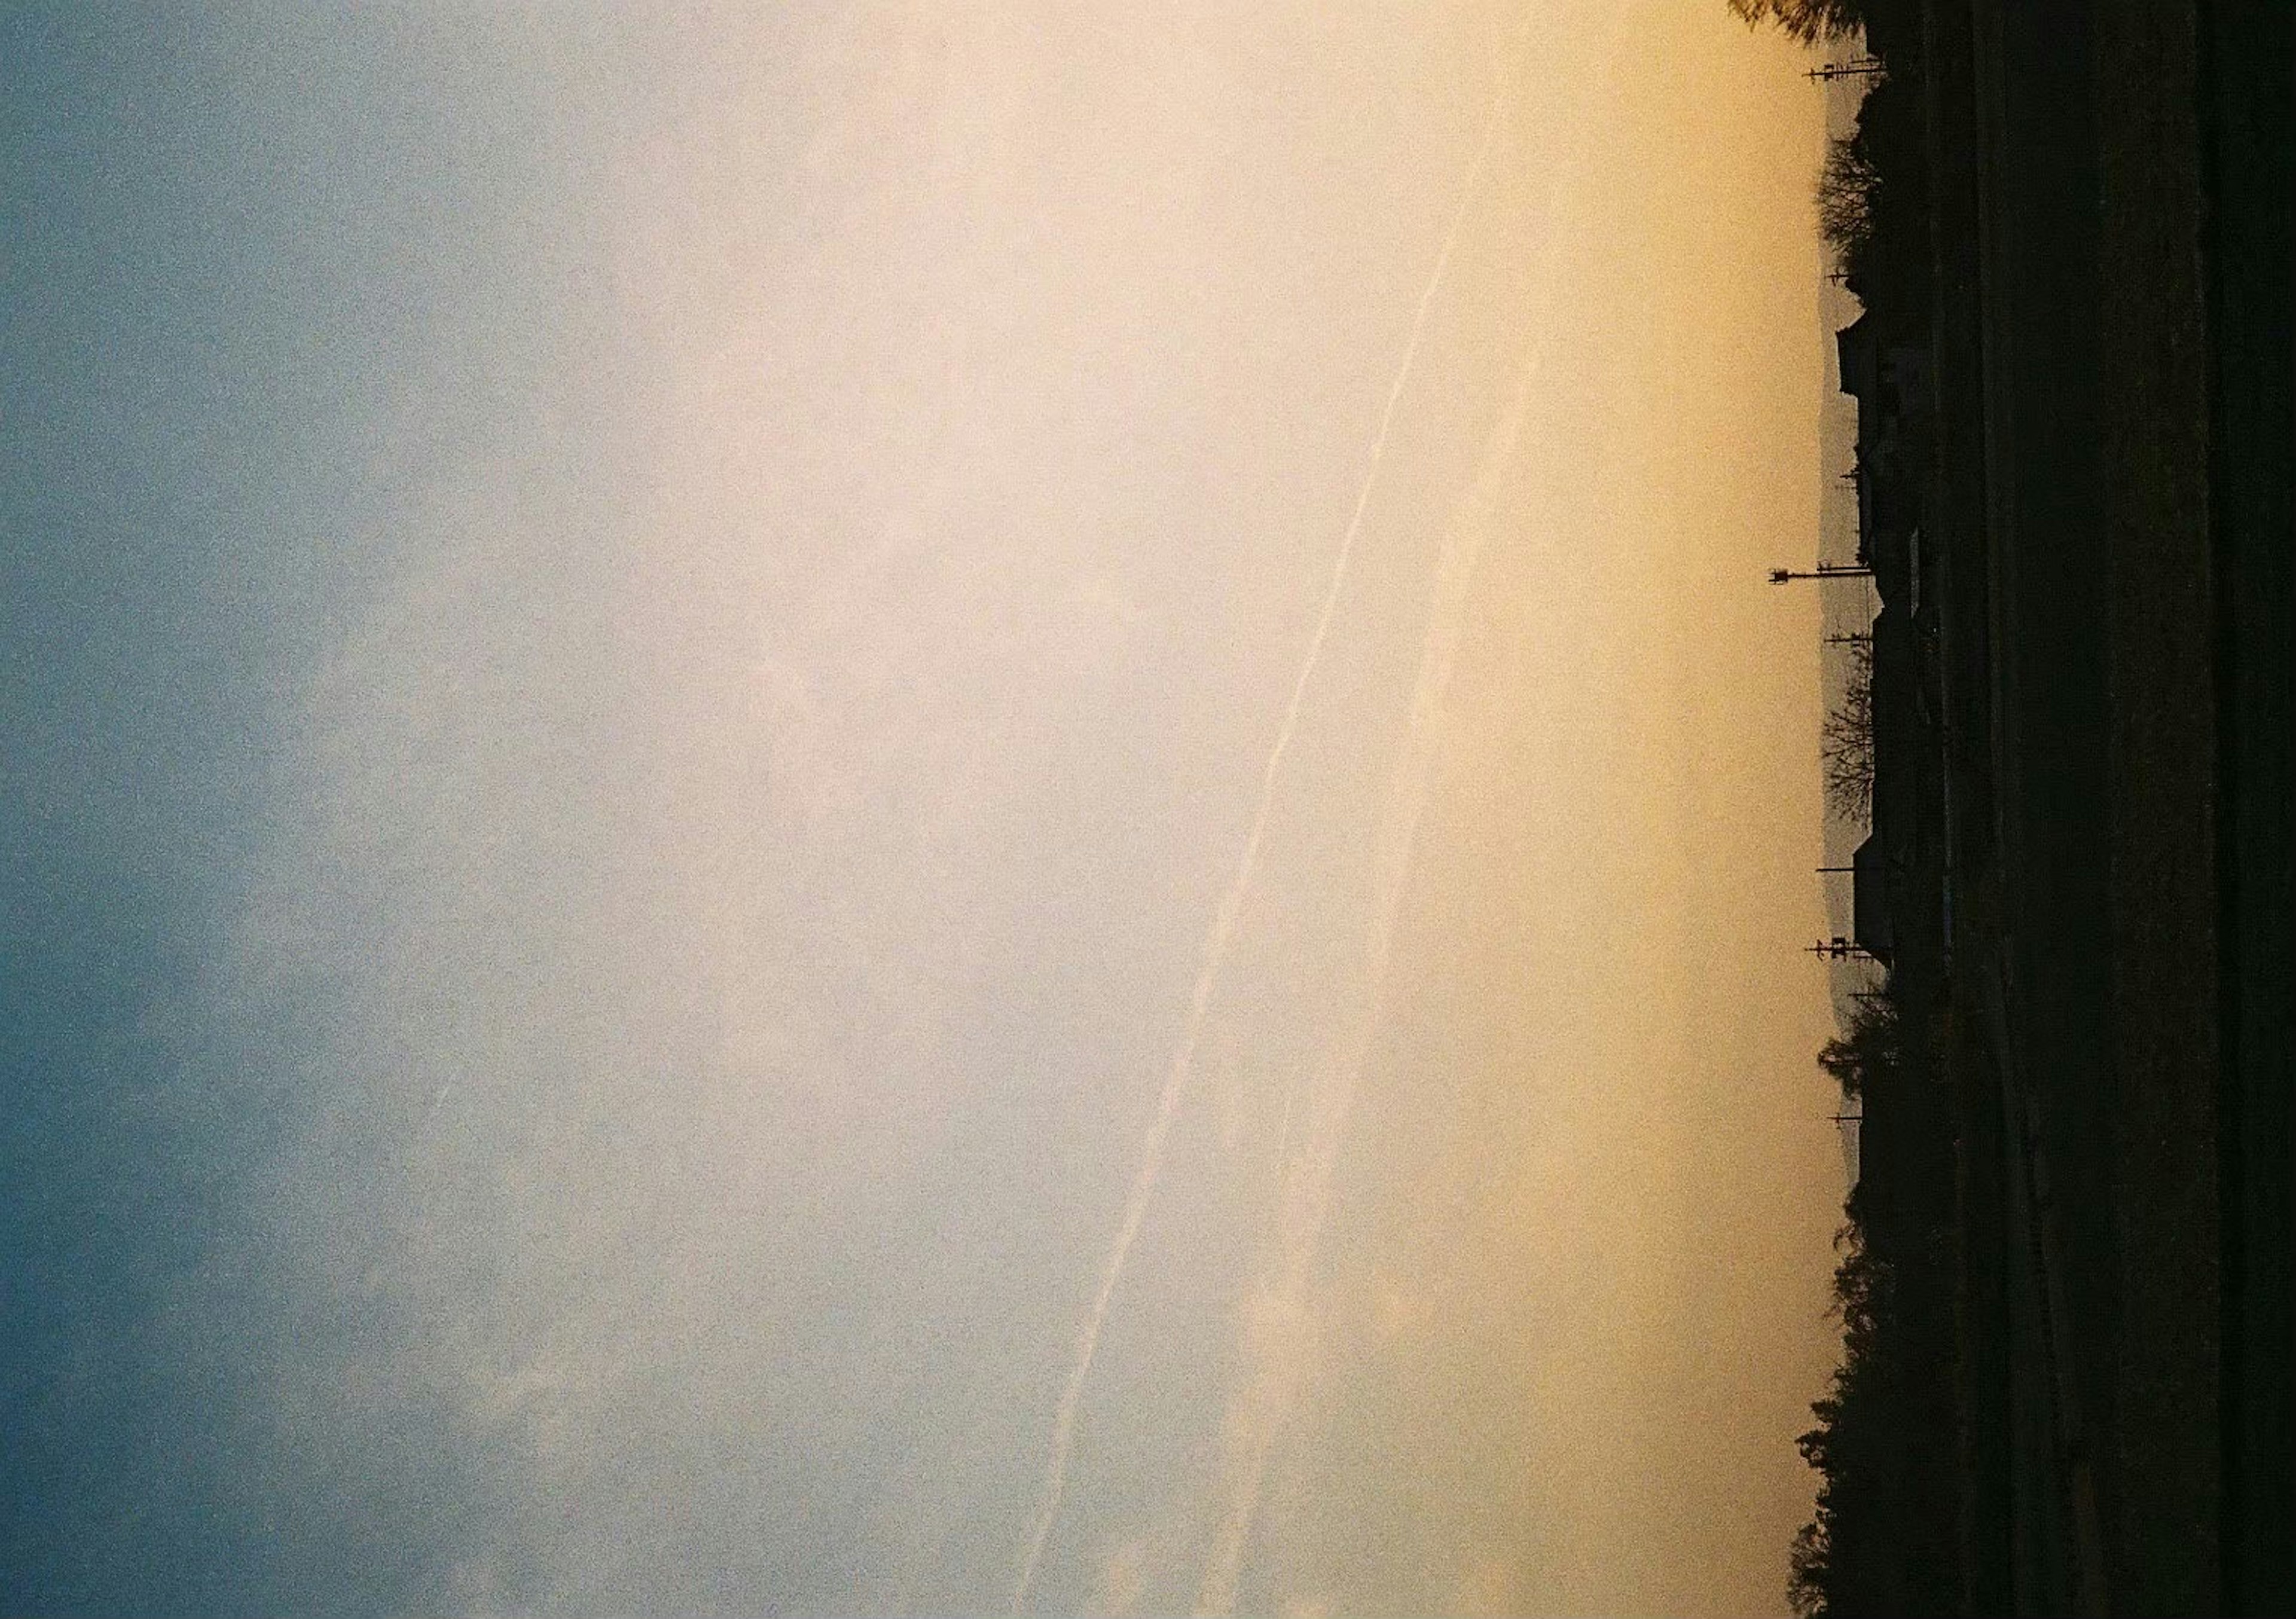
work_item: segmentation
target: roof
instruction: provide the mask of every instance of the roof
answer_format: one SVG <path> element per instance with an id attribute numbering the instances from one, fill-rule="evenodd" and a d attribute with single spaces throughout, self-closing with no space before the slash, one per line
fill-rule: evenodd
<path id="1" fill-rule="evenodd" d="M 1853 935 L 1858 948 L 1886 964 L 1894 953 L 1894 933 L 1890 903 L 1888 862 L 1879 833 L 1868 836 L 1853 854 Z"/>
<path id="2" fill-rule="evenodd" d="M 1836 334 L 1841 392 L 1866 400 L 1874 393 L 1878 382 L 1879 332 L 1869 312 L 1863 315 Z"/>

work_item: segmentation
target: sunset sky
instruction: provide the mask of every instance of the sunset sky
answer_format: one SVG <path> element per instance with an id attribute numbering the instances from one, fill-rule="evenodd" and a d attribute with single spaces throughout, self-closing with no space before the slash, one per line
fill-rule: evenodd
<path id="1" fill-rule="evenodd" d="M 1815 1051 L 1833 1027 L 1820 967 L 1817 601 L 1762 582 L 1816 544 L 1826 370 L 1810 198 L 1824 113 L 1801 54 L 1722 4 L 451 4 L 12 7 L 0 24 L 4 909 L 0 1606 L 36 1612 L 1768 1612 L 1813 1484 L 1792 1446 L 1839 1349 L 1825 1308 L 1842 1168 Z"/>

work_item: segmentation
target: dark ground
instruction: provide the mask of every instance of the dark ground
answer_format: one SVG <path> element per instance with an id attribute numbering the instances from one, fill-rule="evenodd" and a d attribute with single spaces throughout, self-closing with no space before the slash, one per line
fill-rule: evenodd
<path id="1" fill-rule="evenodd" d="M 2296 59 L 2289 5 L 2202 5 L 2199 45 L 2210 356 L 2211 541 L 2216 576 L 2220 866 L 2218 916 L 2224 960 L 2222 1168 L 2226 1194 L 2225 1361 L 2227 1599 L 2237 1612 L 2296 1610 L 2296 1491 L 2292 1491 L 2292 1341 L 2296 1341 L 2296 1280 L 2292 1280 L 2292 1071 L 2296 843 L 2292 838 L 2292 646 L 2296 632 L 2296 585 L 2292 585 L 2292 443 L 2296 443 L 2296 410 L 2292 410 L 2291 199 L 2296 196 L 2296 121 L 2290 111 Z"/>
<path id="2" fill-rule="evenodd" d="M 1936 296 L 1931 333 L 1943 410 L 1929 508 L 1940 558 L 1951 958 L 1947 1047 L 1959 1110 L 1964 1593 L 1973 1612 L 2275 1613 L 2296 1607 L 2290 1578 L 2290 644 L 2289 23 L 2285 7 L 1934 1 L 1923 8 Z"/>

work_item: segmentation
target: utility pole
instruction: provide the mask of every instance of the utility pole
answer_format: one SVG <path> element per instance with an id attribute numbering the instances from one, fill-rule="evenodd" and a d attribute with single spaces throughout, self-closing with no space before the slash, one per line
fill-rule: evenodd
<path id="1" fill-rule="evenodd" d="M 1824 637 L 1824 645 L 1870 645 L 1873 634 L 1869 631 L 1831 634 Z"/>
<path id="2" fill-rule="evenodd" d="M 1775 568 L 1769 573 L 1769 583 L 1781 585 L 1798 580 L 1819 580 L 1834 578 L 1873 577 L 1873 569 L 1867 565 L 1819 562 L 1814 570 L 1794 570 L 1784 568 Z"/>
<path id="3" fill-rule="evenodd" d="M 1804 76 L 1814 83 L 1822 83 L 1845 78 L 1878 76 L 1885 71 L 1885 64 L 1878 59 L 1866 57 L 1846 62 L 1828 63 L 1808 70 Z"/>
<path id="4" fill-rule="evenodd" d="M 1845 961 L 1859 958 L 1879 961 L 1879 958 L 1849 938 L 1841 936 L 1834 936 L 1805 947 L 1803 952 L 1816 957 L 1836 961 Z"/>

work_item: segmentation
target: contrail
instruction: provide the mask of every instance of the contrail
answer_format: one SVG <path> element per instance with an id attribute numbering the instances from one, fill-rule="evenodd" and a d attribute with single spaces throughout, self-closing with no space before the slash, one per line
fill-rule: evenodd
<path id="1" fill-rule="evenodd" d="M 1419 831 L 1442 742 L 1438 725 L 1454 675 L 1469 593 L 1486 540 L 1498 520 L 1503 478 L 1528 428 L 1549 331 L 1544 327 L 1521 368 L 1481 468 L 1440 548 L 1408 729 L 1391 776 L 1380 846 L 1380 880 L 1365 936 L 1368 989 L 1333 1052 L 1324 1094 L 1311 1100 L 1301 1165 L 1279 1161 L 1276 1253 L 1272 1273 L 1260 1296 L 1262 1308 L 1278 1321 L 1309 1323 L 1258 1356 L 1229 1425 L 1230 1500 L 1200 1583 L 1193 1610 L 1198 1615 L 1232 1614 L 1238 1599 L 1240 1577 L 1276 1439 L 1309 1368 L 1300 1351 L 1313 1332 L 1309 1300 L 1315 1261 L 1349 1113 L 1386 1004 L 1396 922 L 1415 863 Z M 1564 205 L 1587 160 L 1583 148 L 1573 152 L 1557 175 L 1547 199 L 1548 232 L 1540 281 L 1552 287 Z M 1617 61 L 1625 25 L 1614 24 L 1602 57 L 1606 75 Z"/>
<path id="2" fill-rule="evenodd" d="M 1078 1344 L 1076 1358 L 1056 1410 L 1039 1510 L 1024 1549 L 1012 1604 L 1016 1615 L 1023 1611 L 1059 1510 L 1078 1407 L 1113 1295 L 1160 1178 L 1169 1130 L 1190 1079 L 1205 1017 L 1229 951 L 1235 925 L 1253 884 L 1271 814 L 1275 783 L 1295 733 L 1307 690 L 1320 662 L 1389 442 L 1398 407 L 1415 362 L 1431 307 L 1445 277 L 1481 174 L 1496 141 L 1529 24 L 1518 35 L 1516 57 L 1494 93 L 1478 148 L 1467 169 L 1435 262 L 1416 306 L 1408 335 L 1390 383 L 1354 506 L 1333 561 L 1319 612 L 1263 770 L 1254 814 L 1233 878 L 1212 917 L 1186 1013 L 1118 1230 Z"/>
<path id="3" fill-rule="evenodd" d="M 1277 1209 L 1277 1254 L 1274 1277 L 1259 1296 L 1278 1321 L 1306 1319 L 1316 1255 L 1353 1101 L 1385 1010 L 1396 924 L 1415 859 L 1419 828 L 1429 799 L 1441 740 L 1439 724 L 1453 677 L 1469 593 L 1485 539 L 1496 521 L 1501 480 L 1526 429 L 1543 357 L 1543 344 L 1527 357 L 1486 455 L 1484 467 L 1442 545 L 1406 737 L 1391 775 L 1380 844 L 1380 878 L 1365 940 L 1369 993 L 1358 1002 L 1328 1064 L 1323 1094 L 1312 1100 L 1301 1163 L 1295 1173 L 1285 1162 Z M 1279 1341 L 1250 1373 L 1232 1423 L 1231 1498 L 1200 1584 L 1193 1609 L 1199 1615 L 1227 1615 L 1236 1605 L 1242 1566 L 1277 1434 L 1307 1371 L 1297 1339 Z"/>

